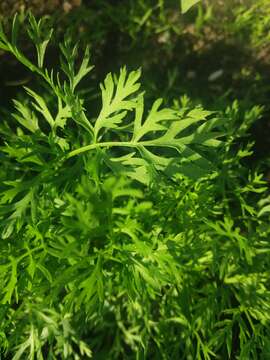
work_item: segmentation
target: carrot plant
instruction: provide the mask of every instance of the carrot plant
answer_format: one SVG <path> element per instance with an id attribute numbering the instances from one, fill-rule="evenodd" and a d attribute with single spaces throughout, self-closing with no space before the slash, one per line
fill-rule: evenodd
<path id="1" fill-rule="evenodd" d="M 246 134 L 248 126 L 262 111 L 258 106 L 244 113 L 244 122 L 238 121 L 236 103 L 223 114 L 211 112 L 188 104 L 185 98 L 175 100 L 172 106 L 163 106 L 161 98 L 149 105 L 140 83 L 141 71 L 122 68 L 118 74 L 108 74 L 92 98 L 98 96 L 99 102 L 89 100 L 83 86 L 92 68 L 88 47 L 83 53 L 67 37 L 60 47 L 59 67 L 50 70 L 46 64 L 46 50 L 53 33 L 45 19 L 37 20 L 30 14 L 25 27 L 35 47 L 36 59 L 27 58 L 17 45 L 21 20 L 15 15 L 10 38 L 0 29 L 0 48 L 10 53 L 38 79 L 24 89 L 24 94 L 14 100 L 12 112 L 3 111 L 0 129 L 2 135 L 0 181 L 0 348 L 4 358 L 19 359 L 167 359 L 256 359 L 269 357 L 269 253 L 266 199 L 266 184 L 259 172 L 251 172 L 243 165 L 243 159 L 252 153 L 252 144 L 237 148 L 236 142 Z"/>

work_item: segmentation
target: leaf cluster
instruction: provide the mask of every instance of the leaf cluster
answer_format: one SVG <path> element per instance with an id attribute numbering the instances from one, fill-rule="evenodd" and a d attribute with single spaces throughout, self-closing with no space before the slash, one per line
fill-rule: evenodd
<path id="1" fill-rule="evenodd" d="M 82 81 L 92 70 L 88 47 L 79 62 L 80 49 L 67 38 L 60 46 L 60 66 L 56 71 L 46 68 L 46 49 L 52 34 L 51 28 L 44 31 L 46 19 L 37 21 L 30 14 L 27 29 L 36 49 L 36 63 L 26 57 L 16 44 L 20 23 L 18 16 L 14 18 L 11 39 L 0 29 L 0 48 L 11 53 L 40 80 L 40 90 L 25 88 L 24 99 L 14 100 L 14 113 L 6 113 L 0 127 L 5 143 L 1 146 L 0 195 L 0 348 L 5 357 L 16 359 L 77 359 L 86 358 L 113 359 L 231 359 L 258 359 L 258 353 L 266 359 L 269 354 L 269 254 L 268 201 L 258 202 L 266 196 L 267 187 L 259 173 L 248 171 L 243 164 L 243 159 L 251 154 L 252 145 L 237 149 L 235 143 L 245 134 L 249 123 L 261 112 L 258 107 L 246 113 L 243 125 L 234 120 L 232 113 L 237 113 L 237 105 L 220 114 L 210 112 L 198 107 L 180 106 L 176 100 L 174 106 L 163 107 L 161 98 L 148 105 L 139 82 L 141 70 L 129 71 L 123 66 L 118 75 L 108 74 L 100 86 L 99 107 L 95 110 L 80 87 Z"/>

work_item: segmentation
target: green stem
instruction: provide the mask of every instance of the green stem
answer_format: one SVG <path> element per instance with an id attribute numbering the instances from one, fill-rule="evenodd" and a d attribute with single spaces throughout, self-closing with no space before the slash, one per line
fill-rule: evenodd
<path id="1" fill-rule="evenodd" d="M 109 147 L 118 147 L 116 146 L 125 147 L 136 147 L 138 144 L 135 142 L 103 142 L 99 143 L 95 143 L 88 145 L 82 147 L 74 150 L 68 153 L 67 158 L 70 158 L 84 152 L 96 149 L 96 148 Z"/>
<path id="2" fill-rule="evenodd" d="M 67 158 L 67 159 L 77 155 L 81 153 L 99 148 L 108 147 L 128 147 L 139 148 L 139 146 L 157 147 L 170 147 L 175 149 L 176 145 L 164 142 L 160 142 L 160 144 L 158 141 L 146 140 L 147 141 L 135 142 L 137 141 L 125 142 L 103 142 L 90 144 L 74 150 L 68 153 Z"/>

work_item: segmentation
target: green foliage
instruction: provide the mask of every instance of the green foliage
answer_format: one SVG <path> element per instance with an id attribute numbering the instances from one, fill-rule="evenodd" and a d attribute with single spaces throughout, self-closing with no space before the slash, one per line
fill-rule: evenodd
<path id="1" fill-rule="evenodd" d="M 239 105 L 236 101 L 222 113 L 206 111 L 199 106 L 191 106 L 186 98 L 176 99 L 173 106 L 162 107 L 161 98 L 149 104 L 139 82 L 141 70 L 129 71 L 124 66 L 118 75 L 108 74 L 100 86 L 99 105 L 90 102 L 82 88 L 82 81 L 92 70 L 88 47 L 79 62 L 81 51 L 67 37 L 60 46 L 60 65 L 56 71 L 46 67 L 46 49 L 52 34 L 46 19 L 36 20 L 30 14 L 26 29 L 36 48 L 36 63 L 24 55 L 17 42 L 20 18 L 14 17 L 11 40 L 0 30 L 0 48 L 10 53 L 37 77 L 39 86 L 36 90 L 25 86 L 24 98 L 14 100 L 14 111 L 5 115 L 0 127 L 4 142 L 1 147 L 0 192 L 0 348 L 4 357 L 15 359 L 79 359 L 83 358 L 110 359 L 268 359 L 270 351 L 270 336 L 269 241 L 269 201 L 266 184 L 260 172 L 247 169 L 244 165 L 245 158 L 252 154 L 252 144 L 239 145 L 253 122 L 261 115 L 263 108 L 256 106 L 240 115 Z"/>
<path id="2" fill-rule="evenodd" d="M 202 0 L 181 0 L 181 5 L 182 13 L 183 13 L 187 12 L 190 8 L 201 1 Z"/>

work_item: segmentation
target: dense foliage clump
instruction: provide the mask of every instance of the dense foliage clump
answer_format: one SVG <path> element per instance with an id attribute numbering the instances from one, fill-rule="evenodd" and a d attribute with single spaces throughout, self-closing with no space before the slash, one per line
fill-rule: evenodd
<path id="1" fill-rule="evenodd" d="M 0 48 L 21 63 L 32 77 L 16 96 L 12 106 L 1 109 L 0 228 L 0 351 L 6 359 L 169 359 L 267 359 L 270 355 L 269 219 L 270 203 L 266 178 L 263 172 L 267 162 L 251 167 L 247 159 L 252 156 L 254 144 L 248 137 L 252 125 L 263 116 L 265 109 L 259 104 L 243 108 L 238 100 L 211 112 L 185 96 L 161 99 L 142 90 L 140 69 L 130 71 L 124 66 L 116 74 L 108 73 L 97 89 L 88 46 L 84 51 L 67 36 L 58 48 L 59 58 L 51 68 L 46 62 L 47 46 L 53 39 L 53 31 L 47 18 L 37 20 L 31 15 L 14 17 L 10 37 L 0 28 Z M 32 42 L 35 56 L 26 56 L 18 40 L 20 30 L 25 30 Z M 187 11 L 192 2 L 182 1 L 182 12 Z"/>

